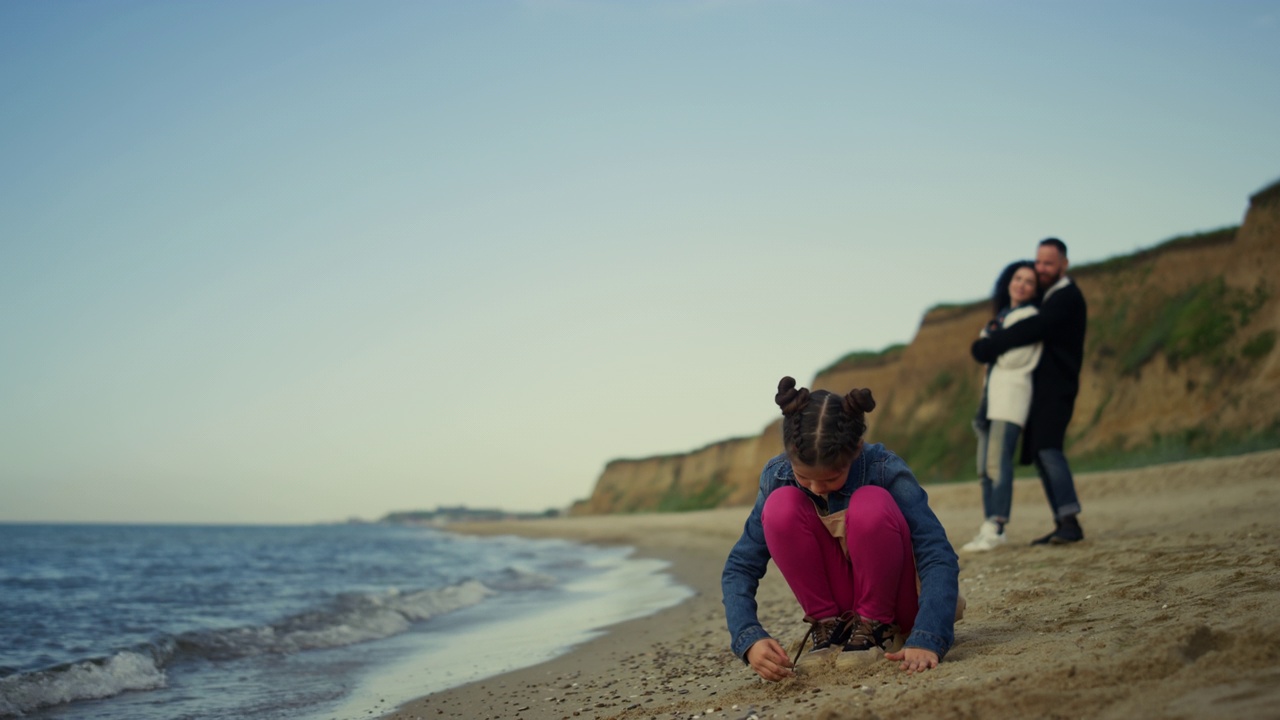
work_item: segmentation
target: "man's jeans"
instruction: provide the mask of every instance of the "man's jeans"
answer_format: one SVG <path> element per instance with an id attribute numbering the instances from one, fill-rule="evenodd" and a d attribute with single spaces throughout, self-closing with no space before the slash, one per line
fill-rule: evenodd
<path id="1" fill-rule="evenodd" d="M 1045 493 L 1056 520 L 1080 513 L 1081 509 L 1075 490 L 1073 478 L 1063 451 L 1054 449 L 1046 449 L 1038 452 L 1035 461 Z"/>

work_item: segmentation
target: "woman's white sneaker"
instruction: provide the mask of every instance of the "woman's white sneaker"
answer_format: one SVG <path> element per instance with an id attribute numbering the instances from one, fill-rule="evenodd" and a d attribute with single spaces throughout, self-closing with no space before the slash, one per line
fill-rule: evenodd
<path id="1" fill-rule="evenodd" d="M 962 546 L 962 550 L 972 552 L 988 551 L 1006 543 L 1007 538 L 996 523 L 991 521 L 985 521 L 974 539 Z"/>

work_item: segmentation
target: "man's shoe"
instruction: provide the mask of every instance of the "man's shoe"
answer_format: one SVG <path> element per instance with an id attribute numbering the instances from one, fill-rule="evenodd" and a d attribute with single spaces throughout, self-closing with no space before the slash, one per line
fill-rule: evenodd
<path id="1" fill-rule="evenodd" d="M 1031 545 L 1045 545 L 1050 544 L 1059 531 L 1062 526 L 1061 521 L 1055 521 L 1055 527 L 1054 531 L 1031 542 Z"/>
<path id="2" fill-rule="evenodd" d="M 1084 539 L 1083 531 L 1075 516 L 1070 516 L 1063 519 L 1056 531 L 1049 537 L 1049 544 L 1058 545 L 1068 544 L 1078 542 Z"/>

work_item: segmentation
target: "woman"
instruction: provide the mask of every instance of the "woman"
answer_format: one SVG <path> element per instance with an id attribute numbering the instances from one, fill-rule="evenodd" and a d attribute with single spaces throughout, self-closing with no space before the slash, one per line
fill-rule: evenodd
<path id="1" fill-rule="evenodd" d="M 1030 410 L 1032 394 L 1032 375 L 1041 355 L 1042 343 L 1035 343 L 1008 350 L 989 366 L 984 387 L 984 394 L 974 425 L 978 438 L 978 469 L 982 489 L 984 520 L 976 536 L 962 547 L 963 551 L 978 552 L 991 550 L 1007 542 L 1004 530 L 1010 518 L 1016 445 Z M 989 329 L 1004 329 L 1037 314 L 1037 280 L 1034 263 L 1019 260 L 1005 268 L 996 283 L 992 300 L 995 317 L 980 334 L 985 337 Z"/>
<path id="2" fill-rule="evenodd" d="M 799 601 L 812 638 L 812 649 L 799 664 L 826 657 L 839 661 L 878 657 L 879 651 L 909 673 L 935 668 L 953 643 L 958 597 L 958 561 L 941 525 L 928 505 L 927 496 L 905 463 L 881 444 L 864 444 L 865 414 L 876 406 L 870 390 L 856 389 L 845 395 L 796 387 L 795 379 L 783 377 L 775 397 L 784 417 L 782 431 L 785 453 L 770 460 L 762 470 L 757 500 L 726 562 L 721 579 L 732 650 L 765 680 L 776 681 L 792 674 L 793 660 L 759 623 L 755 592 L 772 558 Z"/>

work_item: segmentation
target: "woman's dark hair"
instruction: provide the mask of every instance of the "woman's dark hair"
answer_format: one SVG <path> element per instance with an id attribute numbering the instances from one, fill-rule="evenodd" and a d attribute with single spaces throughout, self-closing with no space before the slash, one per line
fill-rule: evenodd
<path id="1" fill-rule="evenodd" d="M 1008 265 L 1000 274 L 993 289 L 992 302 L 992 309 L 993 315 L 999 314 L 1003 309 L 1011 304 L 1011 297 L 1009 291 L 1009 286 L 1015 274 L 1019 269 L 1028 268 L 1035 272 L 1035 263 L 1028 260 L 1019 260 Z"/>
<path id="2" fill-rule="evenodd" d="M 865 413 L 872 411 L 876 404 L 869 389 L 856 388 L 843 396 L 825 390 L 811 391 L 806 388 L 797 388 L 795 379 L 784 376 L 779 383 L 775 401 L 783 413 L 782 435 L 785 451 L 792 460 L 814 467 L 831 468 L 843 467 L 853 459 L 866 428 Z"/>

